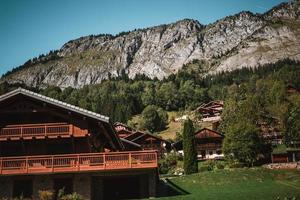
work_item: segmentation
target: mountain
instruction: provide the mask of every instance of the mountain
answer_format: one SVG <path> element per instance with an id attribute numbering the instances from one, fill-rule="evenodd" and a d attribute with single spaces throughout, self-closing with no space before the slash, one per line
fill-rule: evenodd
<path id="1" fill-rule="evenodd" d="M 85 85 L 98 83 L 111 76 L 118 76 L 125 72 L 131 77 L 141 73 L 149 77 L 161 79 L 181 69 L 184 64 L 188 64 L 194 60 L 199 60 L 202 64 L 205 72 L 211 74 L 223 71 L 229 71 L 243 67 L 256 67 L 268 63 L 272 63 L 285 58 L 300 60 L 300 5 L 299 0 L 287 3 L 283 3 L 262 14 L 254 14 L 250 12 L 242 12 L 235 15 L 226 17 L 208 25 L 202 25 L 197 20 L 186 19 L 170 24 L 158 26 L 121 33 L 115 36 L 111 35 L 92 35 L 69 41 L 58 50 L 31 60 L 1 78 L 1 82 L 6 81 L 10 83 L 23 83 L 29 86 L 40 87 L 47 85 L 54 85 L 64 88 L 69 86 L 79 88 Z"/>

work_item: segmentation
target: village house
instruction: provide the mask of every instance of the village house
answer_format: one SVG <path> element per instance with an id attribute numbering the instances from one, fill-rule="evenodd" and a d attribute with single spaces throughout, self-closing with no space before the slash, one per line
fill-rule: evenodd
<path id="1" fill-rule="evenodd" d="M 292 141 L 290 146 L 288 148 L 283 142 L 283 135 L 279 130 L 278 132 L 279 129 L 275 127 L 274 129 L 273 126 L 271 131 L 269 127 L 265 128 L 265 130 L 270 130 L 268 131 L 272 134 L 269 134 L 269 139 L 271 135 L 272 146 L 273 144 L 273 150 L 271 154 L 271 162 L 274 163 L 296 162 L 300 161 L 300 141 Z M 297 88 L 291 85 L 288 85 L 286 89 L 288 95 L 292 95 L 300 92 Z"/>
<path id="2" fill-rule="evenodd" d="M 20 88 L 0 96 L 0 198 L 7 198 L 20 197 L 38 199 L 38 192 L 48 190 L 57 194 L 60 189 L 64 188 L 65 193 L 75 192 L 83 196 L 84 200 L 119 199 L 152 197 L 156 195 L 157 171 L 157 152 L 150 150 L 142 150 L 141 145 L 130 141 L 125 138 L 119 138 L 110 122 L 108 117 L 26 90 Z"/>
<path id="3" fill-rule="evenodd" d="M 284 143 L 283 138 L 283 134 L 280 128 L 280 123 L 278 119 L 269 116 L 268 120 L 258 122 L 258 125 L 262 139 L 266 142 L 264 143 L 270 144 L 272 148 L 271 156 L 271 160 L 268 160 L 268 162 L 276 163 L 293 162 L 298 161 L 300 160 L 299 149 L 300 149 L 299 142 L 295 141 L 293 141 L 293 147 L 287 147 Z M 269 121 L 269 123 L 266 122 Z"/>
<path id="4" fill-rule="evenodd" d="M 204 128 L 195 133 L 196 147 L 197 152 L 198 154 L 198 158 L 199 160 L 218 159 L 222 159 L 224 156 L 222 152 L 222 144 L 224 137 L 224 136 L 216 131 L 210 129 Z M 181 140 L 173 144 L 174 148 L 180 153 L 183 153 L 183 141 Z"/>
<path id="5" fill-rule="evenodd" d="M 200 106 L 196 109 L 196 112 L 199 112 L 201 116 L 201 121 L 204 122 L 211 123 L 212 127 L 212 130 L 217 130 L 218 127 L 220 123 L 222 111 L 223 111 L 224 103 L 223 101 L 218 100 L 216 101 L 212 101 L 206 104 L 204 104 Z"/>
<path id="6" fill-rule="evenodd" d="M 113 125 L 116 131 L 118 132 L 122 130 L 131 131 L 133 131 L 133 129 L 125 124 L 124 124 L 120 122 L 115 122 Z"/>
<path id="7" fill-rule="evenodd" d="M 171 150 L 171 142 L 170 142 L 152 134 L 139 131 L 135 131 L 126 125 L 119 123 L 115 123 L 114 125 L 118 135 L 122 140 L 126 140 L 129 141 L 134 144 L 138 145 L 143 150 L 153 150 L 157 152 L 159 157 L 162 157 L 163 155 Z"/>

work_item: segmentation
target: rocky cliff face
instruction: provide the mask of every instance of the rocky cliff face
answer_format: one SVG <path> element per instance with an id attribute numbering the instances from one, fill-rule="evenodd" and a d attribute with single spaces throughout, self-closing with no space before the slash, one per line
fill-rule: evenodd
<path id="1" fill-rule="evenodd" d="M 300 60 L 300 4 L 296 1 L 291 3 L 283 3 L 262 15 L 253 14 L 249 12 L 243 12 L 227 17 L 216 22 L 205 26 L 194 20 L 186 19 L 175 23 L 137 30 L 116 36 L 108 35 L 88 36 L 67 42 L 61 49 L 54 53 L 36 60 L 24 66 L 7 76 L 3 77 L 1 81 L 7 81 L 11 83 L 24 83 L 30 86 L 56 85 L 63 88 L 70 86 L 78 88 L 88 84 L 98 83 L 110 76 L 118 76 L 123 69 L 131 78 L 138 74 L 144 74 L 152 78 L 156 77 L 160 79 L 178 71 L 184 65 L 195 59 L 203 61 L 208 73 L 216 73 L 220 71 L 228 71 L 243 67 L 254 67 L 286 58 Z"/>

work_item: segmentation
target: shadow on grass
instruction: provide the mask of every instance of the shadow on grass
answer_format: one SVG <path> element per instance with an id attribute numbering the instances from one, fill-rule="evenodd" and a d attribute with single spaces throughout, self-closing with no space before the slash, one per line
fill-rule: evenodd
<path id="1" fill-rule="evenodd" d="M 190 194 L 190 193 L 181 188 L 175 184 L 167 178 L 166 178 L 159 180 L 158 188 L 158 192 L 157 197 L 166 197 L 182 195 L 186 195 Z"/>

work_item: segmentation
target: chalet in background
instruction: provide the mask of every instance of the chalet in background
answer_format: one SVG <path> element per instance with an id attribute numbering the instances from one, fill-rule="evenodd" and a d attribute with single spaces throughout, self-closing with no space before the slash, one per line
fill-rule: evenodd
<path id="1" fill-rule="evenodd" d="M 195 133 L 196 147 L 198 155 L 198 159 L 200 160 L 215 159 L 221 159 L 225 156 L 222 153 L 222 144 L 224 137 L 223 135 L 215 131 L 205 128 L 200 130 Z M 182 140 L 178 142 L 173 144 L 174 148 L 181 153 L 183 153 L 183 142 Z"/>
<path id="2" fill-rule="evenodd" d="M 215 130 L 216 130 L 220 123 L 222 111 L 223 111 L 224 103 L 223 101 L 218 100 L 216 101 L 212 101 L 206 104 L 204 104 L 197 108 L 196 112 L 198 112 L 200 113 L 202 118 L 201 121 L 204 122 L 208 122 L 212 124 L 212 129 Z"/>
<path id="3" fill-rule="evenodd" d="M 279 145 L 283 143 L 283 137 L 282 133 L 278 127 L 278 125 L 273 125 L 273 126 L 265 122 L 262 122 L 258 124 L 261 133 L 264 140 L 269 143 L 273 145 L 274 146 Z"/>
<path id="4" fill-rule="evenodd" d="M 135 144 L 140 146 L 142 150 L 153 150 L 157 152 L 159 157 L 162 157 L 163 155 L 171 150 L 171 142 L 170 142 L 152 134 L 147 133 L 139 131 L 134 131 L 129 127 L 126 125 L 119 123 L 115 123 L 114 125 L 118 135 L 121 139 L 129 141 Z"/>
<path id="5" fill-rule="evenodd" d="M 140 150 L 142 145 L 130 141 L 125 138 L 119 138 L 108 118 L 99 114 L 47 97 L 20 88 L 4 95 L 0 96 L 0 198 L 24 197 L 38 199 L 38 191 L 51 190 L 57 194 L 58 190 L 64 188 L 66 193 L 77 192 L 87 200 L 92 199 L 98 200 L 107 199 L 142 198 L 156 195 L 157 169 L 157 152 L 148 150 Z"/>
<path id="6" fill-rule="evenodd" d="M 124 130 L 132 132 L 133 130 L 133 129 L 125 124 L 119 122 L 115 122 L 113 125 L 116 131 L 119 132 L 119 131 Z"/>

